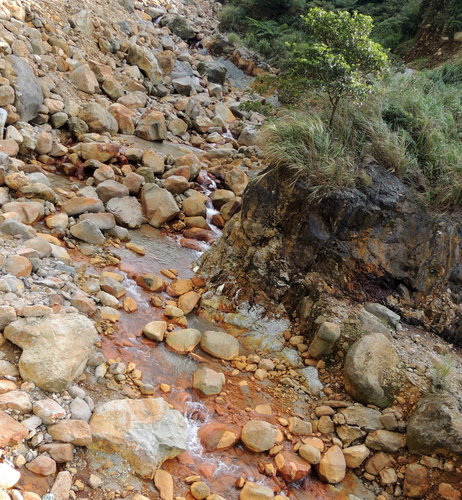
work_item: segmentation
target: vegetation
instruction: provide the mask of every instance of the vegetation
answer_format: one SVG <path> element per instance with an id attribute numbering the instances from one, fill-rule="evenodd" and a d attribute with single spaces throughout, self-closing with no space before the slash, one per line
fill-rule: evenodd
<path id="1" fill-rule="evenodd" d="M 419 23 L 430 23 L 436 27 L 438 40 L 462 29 L 462 0 L 329 0 L 259 0 L 229 0 L 222 13 L 222 27 L 237 32 L 241 41 L 256 49 L 282 70 L 278 77 L 261 80 L 266 91 L 276 90 L 284 109 L 279 108 L 277 120 L 268 123 L 264 131 L 263 144 L 270 163 L 276 168 L 283 168 L 292 172 L 294 181 L 303 179 L 310 186 L 313 196 L 321 196 L 332 189 L 370 182 L 361 165 L 372 159 L 395 173 L 414 189 L 423 202 L 437 211 L 461 210 L 462 200 L 462 60 L 446 64 L 436 69 L 412 72 L 397 65 L 382 81 L 369 78 L 383 68 L 384 56 L 379 47 L 369 40 L 369 36 L 392 49 L 415 35 Z M 319 7 L 330 10 L 326 15 L 327 23 L 319 23 L 313 13 L 320 13 L 319 8 L 306 15 L 309 7 Z M 263 111 L 264 102 L 247 103 L 248 110 Z M 363 15 L 371 15 L 375 26 Z M 358 32 L 361 42 L 356 44 Z M 332 121 L 332 112 L 338 114 Z M 266 113 L 276 113 L 269 108 Z"/>
<path id="2" fill-rule="evenodd" d="M 448 64 L 439 69 L 413 74 L 394 74 L 378 84 L 376 93 L 367 96 L 361 104 L 346 100 L 339 105 L 339 115 L 331 129 L 326 125 L 330 112 L 329 103 L 317 93 L 306 93 L 304 102 L 284 113 L 283 117 L 269 123 L 265 128 L 262 143 L 272 167 L 289 169 L 294 175 L 294 179 L 305 179 L 309 184 L 314 195 L 319 196 L 335 188 L 369 182 L 360 166 L 366 158 L 373 158 L 381 165 L 394 172 L 415 189 L 422 201 L 438 210 L 456 209 L 462 206 L 462 94 L 462 82 L 455 77 L 462 72 L 462 61 L 457 64 Z"/>
<path id="3" fill-rule="evenodd" d="M 340 100 L 347 97 L 357 100 L 370 93 L 373 87 L 373 77 L 377 76 L 385 69 L 388 60 L 387 56 L 380 45 L 369 38 L 373 25 L 372 18 L 355 12 L 351 14 L 346 11 L 337 13 L 317 8 L 311 8 L 303 18 L 309 34 L 305 42 L 291 45 L 290 70 L 290 75 L 299 85 L 308 87 L 325 92 L 332 106 L 332 111 L 328 122 L 331 127 Z"/>
<path id="4" fill-rule="evenodd" d="M 236 33 L 243 39 L 245 44 L 251 47 L 273 63 L 279 66 L 283 65 L 287 54 L 287 43 L 302 41 L 306 33 L 306 27 L 300 17 L 313 7 L 319 7 L 325 10 L 340 12 L 344 11 L 352 13 L 355 11 L 373 17 L 375 26 L 371 37 L 387 49 L 395 50 L 401 43 L 414 37 L 417 30 L 420 18 L 420 7 L 422 0 L 271 0 L 267 3 L 260 0 L 228 0 L 220 15 L 222 30 Z M 458 3 L 462 0 L 451 0 Z"/>

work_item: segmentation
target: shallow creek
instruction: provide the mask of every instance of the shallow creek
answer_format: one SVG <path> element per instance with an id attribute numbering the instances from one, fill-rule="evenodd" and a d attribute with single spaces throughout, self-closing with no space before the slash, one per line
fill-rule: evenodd
<path id="1" fill-rule="evenodd" d="M 161 309 L 153 306 L 150 301 L 151 294 L 137 285 L 134 279 L 138 274 L 149 273 L 160 274 L 161 269 L 176 269 L 180 278 L 194 277 L 194 268 L 201 252 L 180 246 L 177 238 L 144 224 L 140 229 L 130 231 L 132 242 L 144 246 L 145 256 L 138 256 L 121 244 L 120 248 L 110 248 L 121 260 L 117 267 L 87 268 L 98 275 L 102 270 L 113 270 L 125 275 L 123 283 L 128 296 L 135 300 L 138 307 L 135 312 L 127 313 L 121 310 L 121 319 L 114 327 L 114 335 L 102 336 L 102 349 L 107 358 L 119 358 L 126 363 L 134 362 L 143 374 L 143 382 L 151 384 L 157 389 L 153 397 L 163 397 L 187 418 L 189 430 L 188 450 L 177 457 L 164 463 L 162 468 L 170 472 L 174 478 L 175 495 L 187 496 L 188 487 L 184 481 L 187 476 L 200 475 L 207 482 L 213 492 L 230 500 L 239 498 L 239 490 L 235 488 L 236 480 L 241 477 L 274 487 L 281 493 L 297 499 L 345 498 L 359 487 L 356 477 L 350 474 L 340 487 L 334 488 L 320 482 L 311 475 L 300 483 L 287 485 L 279 476 L 269 477 L 259 472 L 259 463 L 269 463 L 273 460 L 266 454 L 252 453 L 239 444 L 228 450 L 210 453 L 205 452 L 198 437 L 198 430 L 205 423 L 225 423 L 239 428 L 250 419 L 263 419 L 277 425 L 277 418 L 291 416 L 290 409 L 301 415 L 310 415 L 308 403 L 302 398 L 291 402 L 291 409 L 281 393 L 274 391 L 276 385 L 272 380 L 255 381 L 250 373 L 241 372 L 233 377 L 231 365 L 211 357 L 199 349 L 188 355 L 181 355 L 169 350 L 164 343 L 159 344 L 142 336 L 142 329 L 146 323 L 158 319 L 165 319 Z M 211 322 L 200 310 L 187 316 L 188 327 L 202 331 L 223 329 L 239 337 L 242 355 L 264 350 L 271 357 L 283 356 L 296 362 L 298 355 L 294 349 L 283 350 L 283 333 L 290 325 L 285 318 L 268 319 L 261 310 L 255 308 L 241 311 L 227 311 L 220 319 L 226 318 L 228 322 Z M 220 398 L 200 396 L 192 387 L 192 374 L 202 362 L 225 373 L 226 383 Z M 56 175 L 51 175 L 52 185 L 68 191 L 72 183 L 70 179 Z M 150 498 L 159 498 L 151 481 L 142 485 Z M 272 414 L 265 415 L 256 411 L 256 405 L 270 405 Z M 111 456 L 111 460 L 119 478 L 125 468 Z M 159 389 L 160 384 L 168 384 L 172 390 L 165 395 Z M 75 251 L 76 259 L 88 263 L 88 258 Z M 88 460 L 96 465 L 99 456 L 90 453 Z M 290 445 L 286 440 L 284 446 L 290 449 Z M 133 478 L 132 484 L 140 481 Z"/>

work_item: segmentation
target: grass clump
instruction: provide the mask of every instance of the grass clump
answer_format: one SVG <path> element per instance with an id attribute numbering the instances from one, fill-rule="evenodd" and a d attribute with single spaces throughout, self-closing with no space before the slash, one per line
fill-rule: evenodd
<path id="1" fill-rule="evenodd" d="M 346 101 L 339 107 L 338 115 L 331 128 L 325 125 L 328 120 L 329 104 L 317 93 L 308 93 L 298 102 L 297 111 L 291 111 L 267 125 L 263 133 L 262 144 L 270 164 L 276 168 L 285 167 L 298 178 L 303 177 L 318 195 L 336 188 L 350 186 L 357 182 L 361 182 L 363 169 L 357 167 L 367 158 L 373 158 L 381 165 L 393 172 L 414 189 L 421 201 L 436 211 L 460 210 L 462 203 L 462 82 L 456 77 L 462 70 L 462 61 L 429 71 L 391 75 L 377 85 L 377 91 L 359 103 Z"/>

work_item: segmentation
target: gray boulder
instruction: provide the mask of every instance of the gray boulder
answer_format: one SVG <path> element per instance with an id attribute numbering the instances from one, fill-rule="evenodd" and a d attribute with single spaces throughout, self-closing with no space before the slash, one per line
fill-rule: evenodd
<path id="1" fill-rule="evenodd" d="M 218 62 L 214 61 L 205 61 L 199 63 L 198 68 L 198 72 L 203 76 L 207 77 L 208 81 L 214 83 L 222 85 L 225 83 L 227 68 L 222 64 Z"/>
<path id="2" fill-rule="evenodd" d="M 344 375 L 345 389 L 353 399 L 364 404 L 373 404 L 381 408 L 385 408 L 391 404 L 400 387 L 401 377 L 401 372 L 399 368 L 399 358 L 393 344 L 381 333 L 371 333 L 356 341 L 345 356 Z"/>
<path id="3" fill-rule="evenodd" d="M 22 379 L 34 382 L 41 389 L 53 392 L 60 392 L 66 389 L 72 381 L 82 373 L 90 356 L 94 350 L 94 344 L 99 338 L 96 330 L 91 320 L 80 314 L 75 313 L 69 314 L 62 313 L 41 317 L 22 318 L 9 324 L 4 331 L 4 336 L 23 350 L 19 362 L 19 368 Z"/>
<path id="4" fill-rule="evenodd" d="M 439 394 L 435 393 L 423 397 L 418 403 L 413 414 L 410 418 L 407 425 L 407 446 L 411 452 L 429 455 L 440 452 L 445 453 L 449 452 L 462 456 L 462 414 L 460 408 L 456 399 L 448 394 Z"/>
<path id="5" fill-rule="evenodd" d="M 31 68 L 25 59 L 14 55 L 9 55 L 4 58 L 6 63 L 5 74 L 15 90 L 15 106 L 19 114 L 22 121 L 28 122 L 36 117 L 43 103 L 44 97 L 39 82 Z"/>
<path id="6" fill-rule="evenodd" d="M 146 478 L 152 478 L 156 470 L 165 460 L 173 458 L 187 449 L 187 423 L 183 416 L 176 410 L 171 409 L 162 398 L 149 398 L 138 400 L 114 400 L 96 407 L 90 422 L 93 442 L 91 448 L 108 452 L 116 452 L 126 459 L 138 474 Z"/>

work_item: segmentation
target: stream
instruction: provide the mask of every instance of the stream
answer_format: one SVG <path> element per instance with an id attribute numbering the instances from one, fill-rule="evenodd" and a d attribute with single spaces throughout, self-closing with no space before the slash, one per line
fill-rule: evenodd
<path id="1" fill-rule="evenodd" d="M 197 431 L 204 425 L 226 425 L 238 429 L 250 419 L 262 419 L 276 424 L 278 418 L 293 414 L 310 415 L 309 398 L 305 395 L 290 401 L 290 408 L 284 394 L 275 390 L 277 383 L 267 379 L 257 382 L 251 373 L 240 372 L 232 374 L 233 368 L 230 364 L 212 357 L 198 348 L 187 356 L 169 350 L 165 343 L 158 343 L 143 336 L 142 329 L 149 321 L 164 320 L 163 309 L 154 307 L 150 301 L 152 294 L 136 284 L 136 276 L 145 273 L 160 275 L 162 269 L 175 269 L 181 279 L 194 277 L 198 259 L 208 245 L 204 243 L 201 251 L 180 246 L 179 237 L 143 224 L 139 229 L 129 231 L 132 243 L 143 246 L 146 254 L 141 256 L 122 246 L 110 249 L 120 260 L 119 265 L 94 268 L 88 264 L 88 259 L 76 250 L 74 254 L 87 271 L 96 275 L 105 270 L 114 271 L 124 276 L 125 297 L 132 297 L 137 302 L 137 310 L 128 314 L 122 308 L 120 321 L 114 324 L 113 334 L 102 337 L 102 350 L 107 358 L 118 359 L 126 363 L 134 362 L 143 375 L 143 382 L 157 388 L 153 397 L 162 397 L 186 417 L 188 424 L 188 450 L 174 459 L 164 462 L 162 468 L 171 473 L 177 486 L 175 492 L 183 494 L 187 487 L 184 481 L 189 476 L 200 475 L 213 492 L 229 499 L 237 499 L 240 491 L 235 488 L 236 480 L 240 477 L 269 486 L 291 498 L 300 499 L 347 498 L 349 493 L 359 487 L 357 477 L 350 473 L 342 484 L 335 488 L 320 482 L 310 476 L 298 483 L 287 484 L 278 476 L 269 477 L 262 472 L 261 465 L 273 461 L 267 455 L 252 453 L 239 443 L 231 448 L 210 453 L 204 450 Z M 187 327 L 203 332 L 207 330 L 223 330 L 238 337 L 243 355 L 263 352 L 268 358 L 289 360 L 291 366 L 303 366 L 296 348 L 285 346 L 283 335 L 290 327 L 290 322 L 284 316 L 268 316 L 263 308 L 242 304 L 238 309 L 221 311 L 217 317 L 210 317 L 202 307 L 187 316 Z M 205 397 L 192 389 L 192 374 L 202 364 L 224 373 L 227 380 L 220 395 Z M 129 469 L 111 455 L 109 460 L 113 465 L 113 474 L 137 488 L 143 483 L 137 478 L 128 474 Z M 80 182 L 53 173 L 50 178 L 54 187 L 68 191 L 73 184 L 84 185 Z M 154 499 L 158 494 L 151 481 L 144 484 Z M 94 464 L 102 461 L 101 453 L 88 452 Z M 166 384 L 172 388 L 167 394 L 159 390 L 160 384 Z M 207 215 L 207 221 L 215 211 L 210 205 Z M 214 186 L 209 184 L 204 190 L 213 190 Z M 219 237 L 221 233 L 216 228 L 214 236 Z M 168 300 L 169 296 L 163 292 L 163 299 Z"/>

